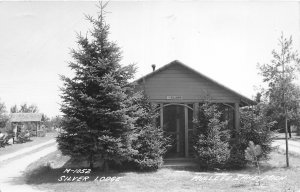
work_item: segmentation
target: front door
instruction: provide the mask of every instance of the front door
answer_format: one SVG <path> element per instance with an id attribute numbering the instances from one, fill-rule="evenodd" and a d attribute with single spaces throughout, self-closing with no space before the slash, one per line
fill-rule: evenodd
<path id="1" fill-rule="evenodd" d="M 167 136 L 171 137 L 171 146 L 168 151 L 166 155 L 167 158 L 178 157 L 185 157 L 185 113 L 184 106 L 176 105 L 170 105 L 163 108 L 163 128 Z"/>

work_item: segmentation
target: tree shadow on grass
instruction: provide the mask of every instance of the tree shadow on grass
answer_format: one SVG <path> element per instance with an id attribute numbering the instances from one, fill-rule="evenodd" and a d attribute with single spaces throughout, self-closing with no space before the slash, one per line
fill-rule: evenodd
<path id="1" fill-rule="evenodd" d="M 88 166 L 81 161 L 74 160 L 67 156 L 62 155 L 60 151 L 56 151 L 41 158 L 37 161 L 30 164 L 23 173 L 21 177 L 16 177 L 11 179 L 11 184 L 16 185 L 28 184 L 31 185 L 48 184 L 52 184 L 65 182 L 83 182 L 94 181 L 96 177 L 100 178 L 103 177 L 107 178 L 112 177 L 121 177 L 125 174 L 115 171 L 111 170 L 113 171 L 104 172 L 99 168 L 92 169 L 90 172 Z"/>
<path id="2" fill-rule="evenodd" d="M 238 174 L 247 174 L 252 175 L 257 174 L 257 169 L 255 165 L 246 165 L 245 167 L 241 168 L 232 168 L 214 169 L 206 169 L 202 168 L 199 166 L 185 166 L 187 167 L 181 166 L 167 167 L 164 169 L 168 169 L 176 171 L 186 171 L 198 173 L 202 172 L 203 173 L 213 174 L 214 173 L 219 173 Z M 260 165 L 260 172 L 262 173 L 267 172 L 279 168 L 266 163 Z"/>
<path id="3" fill-rule="evenodd" d="M 162 167 L 163 169 L 167 169 L 175 171 L 184 171 L 195 172 L 199 172 L 206 171 L 208 170 L 203 170 L 200 168 L 198 167 L 200 166 L 173 166 L 169 167 Z"/>
<path id="4" fill-rule="evenodd" d="M 78 182 L 86 182 L 98 180 L 103 179 L 109 179 L 126 176 L 126 174 L 131 173 L 137 174 L 154 173 L 161 169 L 155 170 L 149 170 L 139 171 L 134 168 L 130 166 L 111 166 L 111 169 L 105 173 L 101 168 L 96 168 L 91 170 L 90 173 L 85 173 L 90 168 L 84 167 L 80 167 L 76 166 L 76 168 L 71 168 L 74 164 L 72 160 L 70 159 L 61 166 L 57 168 L 53 168 L 50 163 L 46 163 L 39 165 L 41 166 L 36 166 L 32 169 L 28 170 L 24 173 L 22 178 L 15 178 L 14 183 L 17 184 L 23 184 L 25 183 L 31 185 L 50 184 Z M 180 167 L 171 170 L 177 170 L 188 171 L 199 172 L 199 169 L 192 167 Z M 83 173 L 74 173 L 74 170 L 80 171 Z M 68 170 L 73 170 L 73 172 Z"/>

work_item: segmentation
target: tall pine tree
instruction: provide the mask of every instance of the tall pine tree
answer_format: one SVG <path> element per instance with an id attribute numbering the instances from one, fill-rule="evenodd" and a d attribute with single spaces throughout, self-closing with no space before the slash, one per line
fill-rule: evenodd
<path id="1" fill-rule="evenodd" d="M 63 76 L 61 77 L 64 83 L 61 96 L 63 101 L 61 106 L 61 110 L 64 114 L 62 124 L 63 133 L 59 135 L 57 139 L 59 147 L 63 154 L 75 157 L 86 158 L 92 168 L 96 159 L 100 159 L 104 160 L 103 168 L 107 168 L 109 161 L 119 162 L 129 157 L 134 150 L 131 150 L 131 143 L 136 119 L 132 114 L 138 107 L 132 103 L 133 97 L 128 97 L 127 93 L 132 92 L 132 88 L 128 81 L 134 76 L 135 68 L 132 64 L 124 67 L 120 66 L 121 54 L 119 47 L 113 42 L 108 39 L 109 31 L 109 26 L 105 21 L 105 14 L 104 9 L 107 4 L 100 3 L 100 12 L 97 18 L 87 16 L 88 21 L 92 23 L 93 27 L 85 37 L 79 34 L 77 42 L 79 47 L 77 50 L 73 49 L 71 53 L 73 61 L 69 63 L 69 67 L 75 72 L 75 76 L 71 78 Z"/>

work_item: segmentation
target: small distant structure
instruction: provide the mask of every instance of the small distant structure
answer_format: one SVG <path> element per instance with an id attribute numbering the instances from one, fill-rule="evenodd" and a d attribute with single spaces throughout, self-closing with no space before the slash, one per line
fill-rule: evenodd
<path id="1" fill-rule="evenodd" d="M 29 130 L 32 136 L 39 136 L 39 131 L 41 130 L 42 114 L 40 113 L 11 113 L 10 116 L 10 121 L 13 128 L 13 130 L 15 138 L 16 139 L 19 133 L 23 131 L 25 131 L 25 129 Z"/>

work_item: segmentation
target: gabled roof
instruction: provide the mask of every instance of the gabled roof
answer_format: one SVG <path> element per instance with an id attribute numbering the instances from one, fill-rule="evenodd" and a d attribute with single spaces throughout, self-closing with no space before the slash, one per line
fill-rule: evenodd
<path id="1" fill-rule="evenodd" d="M 177 60 L 175 60 L 165 65 L 164 66 L 148 74 L 134 81 L 133 83 L 139 83 L 148 78 L 151 77 L 156 74 L 167 69 L 173 65 L 180 65 L 185 68 L 200 76 L 201 77 L 226 90 L 239 98 L 240 98 L 241 104 L 243 106 L 254 105 L 258 104 L 256 102 L 248 98 L 233 90 L 210 78 L 195 70 L 189 67 L 181 62 Z"/>
<path id="2" fill-rule="evenodd" d="M 42 114 L 38 113 L 11 113 L 10 116 L 10 121 L 13 122 L 40 122 L 42 119 Z"/>

